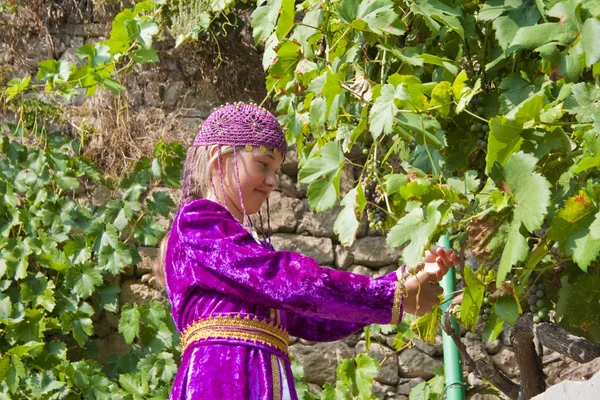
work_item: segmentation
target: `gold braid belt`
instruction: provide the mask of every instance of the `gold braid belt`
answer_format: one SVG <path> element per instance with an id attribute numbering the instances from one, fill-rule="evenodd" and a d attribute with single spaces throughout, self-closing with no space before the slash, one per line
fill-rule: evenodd
<path id="1" fill-rule="evenodd" d="M 259 319 L 255 316 L 250 316 L 242 317 L 238 314 L 234 316 L 228 315 L 222 315 L 198 320 L 185 328 L 181 336 L 182 355 L 191 343 L 210 339 L 232 339 L 255 343 L 259 343 L 273 347 L 288 356 L 289 333 L 274 322 L 267 322 Z"/>

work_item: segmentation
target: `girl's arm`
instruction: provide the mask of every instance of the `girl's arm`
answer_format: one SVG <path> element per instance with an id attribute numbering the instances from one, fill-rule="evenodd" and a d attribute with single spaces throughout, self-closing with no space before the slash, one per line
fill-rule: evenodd
<path id="1" fill-rule="evenodd" d="M 289 251 L 274 251 L 263 248 L 223 207 L 209 201 L 194 201 L 186 205 L 176 218 L 169 242 L 166 262 L 169 267 L 167 271 L 167 280 L 171 297 L 181 295 L 194 286 L 209 288 L 239 297 L 246 301 L 272 308 L 277 308 L 306 317 L 312 317 L 363 324 L 397 324 L 400 319 L 400 308 L 402 289 L 394 273 L 386 279 L 372 279 L 366 276 L 321 267 L 311 258 Z"/>
<path id="2" fill-rule="evenodd" d="M 292 312 L 288 312 L 287 317 L 287 328 L 291 335 L 307 340 L 318 342 L 323 342 L 339 340 L 344 338 L 368 326 L 369 324 L 328 319 L 317 317 L 311 317 Z M 387 280 L 393 282 L 397 279 L 395 272 L 376 279 L 381 280 Z M 399 323 L 403 317 L 400 314 L 400 319 Z"/>

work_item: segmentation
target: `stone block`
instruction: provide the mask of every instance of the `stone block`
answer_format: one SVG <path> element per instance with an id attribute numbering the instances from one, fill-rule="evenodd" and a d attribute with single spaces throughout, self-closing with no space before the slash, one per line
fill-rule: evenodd
<path id="1" fill-rule="evenodd" d="M 371 277 L 372 277 L 373 271 L 368 268 L 364 266 L 358 265 L 352 265 L 347 271 L 356 274 L 365 275 Z"/>
<path id="2" fill-rule="evenodd" d="M 279 233 L 272 236 L 272 245 L 278 250 L 288 250 L 300 253 L 316 260 L 319 265 L 332 265 L 334 260 L 333 249 L 333 245 L 330 238 L 318 238 L 307 236 L 301 236 L 290 234 Z"/>
<path id="3" fill-rule="evenodd" d="M 488 354 L 492 355 L 496 354 L 501 350 L 502 346 L 502 342 L 498 339 L 490 341 L 489 341 L 485 343 L 485 348 Z"/>
<path id="4" fill-rule="evenodd" d="M 142 283 L 138 280 L 133 279 L 131 280 L 127 280 L 122 284 L 121 289 L 120 298 L 119 296 L 120 305 L 136 303 L 137 304 L 143 304 L 148 306 L 152 300 L 156 300 L 165 303 L 168 301 L 165 291 L 160 291 L 146 284 Z"/>
<path id="5" fill-rule="evenodd" d="M 491 357 L 495 366 L 510 377 L 516 376 L 519 370 L 516 358 L 513 350 L 505 347 L 496 354 Z"/>
<path id="6" fill-rule="evenodd" d="M 302 216 L 303 210 L 303 205 L 301 200 L 283 195 L 281 192 L 273 191 L 269 197 L 270 217 L 270 222 L 272 233 L 283 232 L 289 233 L 295 231 L 299 220 Z M 266 201 L 261 208 L 261 212 L 265 229 L 267 228 L 267 214 Z M 257 214 L 252 216 L 254 226 L 260 227 L 260 221 Z"/>
<path id="7" fill-rule="evenodd" d="M 354 263 L 374 268 L 383 267 L 392 264 L 396 264 L 400 255 L 400 249 L 391 249 L 387 247 L 385 237 L 371 237 L 367 236 L 356 240 L 352 246 L 344 246 L 347 251 L 351 254 L 354 259 Z"/>
<path id="8" fill-rule="evenodd" d="M 461 338 L 462 343 L 466 346 L 467 353 L 476 361 L 478 360 L 482 360 L 492 365 L 492 360 L 490 355 L 488 355 L 486 351 L 485 346 L 480 340 L 475 339 L 471 339 L 467 337 L 463 337 L 465 338 Z"/>
<path id="9" fill-rule="evenodd" d="M 399 384 L 397 386 L 396 393 L 400 395 L 404 395 L 408 396 L 409 395 L 411 390 L 420 383 L 426 381 L 422 378 L 418 377 L 416 378 L 410 379 L 406 378 L 402 378 L 399 380 Z"/>
<path id="10" fill-rule="evenodd" d="M 353 357 L 353 350 L 344 343 L 340 341 L 326 343 L 318 343 L 309 347 L 298 342 L 290 347 L 290 355 L 294 357 L 303 367 L 305 374 L 305 379 L 307 383 L 312 383 L 321 386 L 327 382 L 335 382 L 337 365 L 341 360 Z"/>
<path id="11" fill-rule="evenodd" d="M 328 237 L 333 239 L 337 238 L 337 234 L 334 231 L 333 227 L 339 213 L 343 208 L 339 206 L 336 206 L 324 212 L 316 213 L 309 210 L 308 200 L 305 200 L 304 205 L 304 209 L 306 210 L 298 224 L 297 232 L 301 234 L 303 233 L 307 233 L 314 236 L 323 237 Z"/>
<path id="12" fill-rule="evenodd" d="M 141 261 L 137 265 L 137 276 L 140 277 L 145 274 L 152 273 L 153 267 L 157 261 L 160 254 L 159 248 L 153 247 L 139 247 L 138 251 L 141 257 Z"/>
<path id="13" fill-rule="evenodd" d="M 403 377 L 414 378 L 421 377 L 425 379 L 431 379 L 435 374 L 435 369 L 443 364 L 441 360 L 437 360 L 430 356 L 413 347 L 413 348 L 406 349 L 399 353 L 398 359 L 400 374 Z"/>
<path id="14" fill-rule="evenodd" d="M 291 177 L 295 180 L 297 176 L 299 169 L 298 165 L 299 163 L 299 158 L 297 150 L 295 145 L 289 147 L 284 161 L 281 167 L 281 171 L 285 174 Z"/>
<path id="15" fill-rule="evenodd" d="M 335 245 L 335 264 L 337 268 L 341 270 L 345 270 L 353 264 L 354 258 L 350 251 L 348 247 L 346 247 L 339 245 Z"/>
<path id="16" fill-rule="evenodd" d="M 161 97 L 164 105 L 168 107 L 174 107 L 183 96 L 183 91 L 185 87 L 185 83 L 182 81 L 177 81 L 175 82 L 171 82 L 166 85 Z"/>

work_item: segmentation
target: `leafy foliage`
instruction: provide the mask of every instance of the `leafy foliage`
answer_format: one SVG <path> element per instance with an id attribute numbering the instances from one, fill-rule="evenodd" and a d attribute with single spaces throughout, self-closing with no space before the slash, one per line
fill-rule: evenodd
<path id="1" fill-rule="evenodd" d="M 155 190 L 158 185 L 178 185 L 183 157 L 182 147 L 177 143 L 157 142 L 152 160 L 143 158 L 119 180 L 108 179 L 88 158 L 82 156 L 82 143 L 77 139 L 48 133 L 45 127 L 37 124 L 39 117 L 60 118 L 60 109 L 31 99 L 23 100 L 24 94 L 40 87 L 27 76 L 10 80 L 3 93 L 4 101 L 16 104 L 23 111 L 16 124 L 8 123 L 5 128 L 10 134 L 2 137 L 0 187 L 0 292 L 0 390 L 9 398 L 114 398 L 118 399 L 167 398 L 180 355 L 176 331 L 166 306 L 153 301 L 149 306 L 126 305 L 122 307 L 119 328 L 131 350 L 123 358 L 103 353 L 104 366 L 97 362 L 102 339 L 96 335 L 98 324 L 107 324 L 100 316 L 106 313 L 118 313 L 122 306 L 118 301 L 119 289 L 114 277 L 142 260 L 136 248 L 141 245 L 155 245 L 165 232 L 158 220 L 169 215 L 174 203 L 167 193 Z M 119 83 L 119 73 L 135 62 L 157 61 L 156 51 L 152 47 L 152 40 L 159 29 L 153 19 L 158 7 L 153 1 L 145 1 L 116 15 L 109 40 L 77 49 L 77 55 L 88 62 L 81 67 L 54 60 L 42 61 L 36 77 L 47 92 L 69 98 L 83 89 L 90 96 L 101 86 L 117 94 L 125 88 Z M 89 203 L 87 188 L 91 185 L 105 185 L 113 195 L 105 204 Z M 116 70 L 117 62 L 126 62 L 125 67 Z M 26 118 L 35 110 L 33 123 Z"/>
<path id="2" fill-rule="evenodd" d="M 154 177 L 142 160 L 122 183 L 106 181 L 92 163 L 73 150 L 74 141 L 62 136 L 48 136 L 44 146 L 32 147 L 21 144 L 20 138 L 5 135 L 2 139 L 0 193 L 4 200 L 0 213 L 2 232 L 0 238 L 0 315 L 2 392 L 17 396 L 41 396 L 47 398 L 65 398 L 70 394 L 86 398 L 113 396 L 124 398 L 150 395 L 150 391 L 167 389 L 175 373 L 178 354 L 175 328 L 164 305 L 154 302 L 148 307 L 127 305 L 122 308 L 119 329 L 128 344 L 134 344 L 129 354 L 121 360 L 114 359 L 103 368 L 94 361 L 98 346 L 95 330 L 94 316 L 105 311 L 115 313 L 119 310 L 118 297 L 120 289 L 111 278 L 141 260 L 136 247 L 141 243 L 131 235 L 144 218 L 154 224 L 163 212 L 142 201 L 150 189 L 166 175 L 162 167 Z M 84 192 L 77 193 L 86 181 L 118 188 L 125 194 L 97 207 L 79 201 Z M 178 145 L 160 143 L 168 148 L 165 160 L 181 163 L 182 159 L 175 150 Z M 131 183 L 139 186 L 140 196 L 135 200 L 123 200 Z M 154 199 L 163 203 L 167 210 L 174 203 L 165 192 L 154 192 Z M 81 348 L 77 363 L 66 348 Z M 69 185 L 64 184 L 65 177 L 69 177 Z M 164 234 L 162 227 L 155 234 Z"/>
<path id="3" fill-rule="evenodd" d="M 297 145 L 301 160 L 300 181 L 308 184 L 309 205 L 318 212 L 332 207 L 340 197 L 341 169 L 352 164 L 360 175 L 342 201 L 343 208 L 335 228 L 342 243 L 352 243 L 367 201 L 361 185 L 367 174 L 381 189 L 386 218 L 380 225 L 390 246 L 405 246 L 403 261 L 414 267 L 424 248 L 450 229 L 457 250 L 469 240 L 480 239 L 474 248 L 483 265 L 462 277 L 468 299 L 456 311 L 457 318 L 469 328 L 481 323 L 478 314 L 486 290 L 490 295 L 484 338 L 496 337 L 503 324 L 512 324 L 525 309 L 532 276 L 550 289 L 547 301 L 557 305 L 554 321 L 581 335 L 598 341 L 598 255 L 600 251 L 599 207 L 600 125 L 598 78 L 600 74 L 599 7 L 589 0 L 493 0 L 486 2 L 451 2 L 447 0 L 393 1 L 307 0 L 300 4 L 285 0 L 258 0 L 251 22 L 256 42 L 264 45 L 263 64 L 267 73 L 266 86 L 274 100 L 289 141 Z M 124 396 L 135 398 L 158 394 L 172 371 L 173 354 L 165 325 L 150 317 L 158 311 L 134 305 L 123 309 L 130 320 L 120 322 L 119 329 L 129 342 L 143 341 L 152 353 L 134 347 L 134 360 L 147 359 L 135 374 L 129 361 L 106 374 L 91 360 L 67 363 L 67 346 L 85 346 L 89 353 L 95 307 L 115 312 L 114 292 L 106 278 L 138 260 L 133 243 L 155 246 L 163 232 L 155 217 L 167 215 L 172 203 L 159 192 L 147 197 L 153 180 L 176 183 L 178 165 L 157 146 L 155 160 L 141 159 L 132 175 L 117 184 L 124 194 L 101 207 L 83 207 L 66 194 L 80 190 L 80 179 L 101 180 L 101 175 L 86 159 L 72 156 L 73 146 L 59 141 L 40 151 L 4 137 L 2 147 L 0 247 L 0 319 L 6 344 L 0 364 L 3 388 L 14 394 L 25 386 L 46 396 L 74 390 L 83 397 Z M 44 82 L 43 88 L 69 98 L 82 89 L 91 95 L 100 86 L 117 93 L 123 90 L 116 63 L 152 62 L 159 59 L 151 45 L 158 30 L 153 17 L 165 10 L 161 1 L 146 0 L 116 16 L 109 40 L 77 49 L 77 55 L 88 62 L 80 68 L 54 60 L 43 61 L 36 78 Z M 342 364 L 336 384 L 325 387 L 322 398 L 345 398 L 365 394 L 374 370 L 366 358 Z M 230 22 L 225 15 L 237 5 L 232 1 L 214 1 L 205 6 L 189 32 L 181 32 L 177 42 Z M 418 320 L 397 339 L 400 347 L 412 333 L 431 339 L 440 315 L 439 310 Z M 12 79 L 3 93 L 5 102 L 21 101 L 24 93 L 37 88 L 30 76 Z M 39 362 L 56 366 L 49 372 L 30 374 Z M 429 384 L 413 395 L 432 398 Z M 146 328 L 165 340 L 147 342 Z M 364 158 L 349 157 L 362 149 Z"/>

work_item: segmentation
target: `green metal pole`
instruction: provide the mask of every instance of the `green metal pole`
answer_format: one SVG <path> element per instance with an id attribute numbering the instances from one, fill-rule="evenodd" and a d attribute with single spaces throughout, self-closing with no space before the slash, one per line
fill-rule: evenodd
<path id="1" fill-rule="evenodd" d="M 451 337 L 444 332 L 442 333 L 445 379 L 446 387 L 445 385 L 446 399 L 451 400 L 464 400 L 465 396 L 463 379 L 462 366 L 458 350 Z M 445 294 L 445 298 L 441 308 L 443 312 L 450 306 L 452 299 L 451 295 L 455 290 L 456 283 L 455 280 L 455 269 L 453 266 L 442 279 L 441 284 Z M 447 248 L 451 248 L 448 234 L 439 238 L 438 246 Z M 450 319 L 455 332 L 459 333 L 459 326 L 452 316 Z M 442 323 L 444 323 L 445 314 L 442 315 Z"/>

